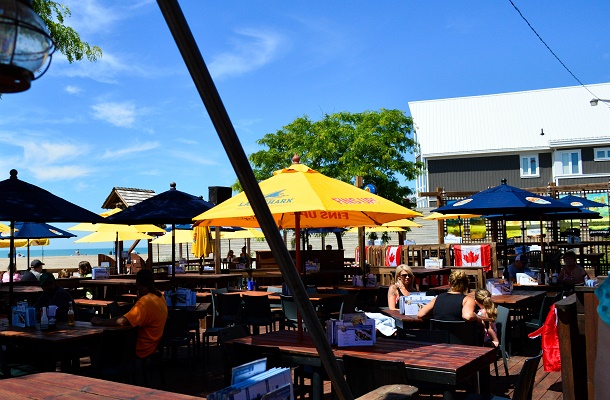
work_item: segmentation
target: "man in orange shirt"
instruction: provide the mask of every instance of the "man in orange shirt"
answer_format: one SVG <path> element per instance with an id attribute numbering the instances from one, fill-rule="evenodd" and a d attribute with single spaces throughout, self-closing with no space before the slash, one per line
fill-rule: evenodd
<path id="1" fill-rule="evenodd" d="M 144 269 L 137 272 L 136 279 L 136 285 L 140 296 L 138 300 L 129 312 L 122 316 L 110 319 L 103 319 L 99 317 L 94 317 L 91 321 L 92 325 L 111 326 L 138 326 L 138 335 L 136 345 L 136 353 L 139 358 L 143 358 L 153 353 L 161 339 L 168 313 L 166 302 L 161 292 L 154 287 L 154 277 L 152 271 Z"/>

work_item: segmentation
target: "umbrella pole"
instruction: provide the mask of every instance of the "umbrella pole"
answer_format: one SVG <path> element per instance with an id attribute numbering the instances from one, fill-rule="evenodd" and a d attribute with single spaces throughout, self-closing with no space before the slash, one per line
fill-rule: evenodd
<path id="1" fill-rule="evenodd" d="M 299 274 L 301 274 L 301 263 L 300 240 L 300 212 L 295 212 L 295 247 L 295 257 L 296 269 Z M 302 317 L 300 312 L 297 307 L 297 324 L 298 340 L 303 342 L 303 334 Z"/>
<path id="2" fill-rule="evenodd" d="M 175 263 L 175 225 L 176 224 L 172 223 L 172 287 L 174 291 L 176 290 L 175 275 L 176 266 Z"/>
<path id="3" fill-rule="evenodd" d="M 342 371 L 307 294 L 303 283 L 295 270 L 291 257 L 277 229 L 277 225 L 270 211 L 238 137 L 205 63 L 198 49 L 197 44 L 177 0 L 157 0 L 160 9 L 188 68 L 202 100 L 206 107 L 220 139 L 258 220 L 281 271 L 298 307 L 303 314 L 311 337 L 318 351 L 321 362 L 329 376 L 339 398 L 349 400 L 354 399 Z"/>
<path id="4" fill-rule="evenodd" d="M 27 249 L 27 265 L 30 265 L 30 239 L 26 239 L 28 240 Z"/>
<path id="5" fill-rule="evenodd" d="M 11 220 L 10 225 L 10 237 L 9 246 L 10 250 L 9 273 L 9 301 L 8 306 L 9 308 L 7 313 L 9 317 L 8 320 L 9 325 L 12 325 L 12 316 L 13 294 L 13 270 L 16 270 L 15 254 L 14 231 L 14 226 L 15 222 Z"/>

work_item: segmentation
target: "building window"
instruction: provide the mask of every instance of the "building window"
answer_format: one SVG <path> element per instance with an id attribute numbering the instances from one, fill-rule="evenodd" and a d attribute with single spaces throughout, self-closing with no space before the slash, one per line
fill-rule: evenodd
<path id="1" fill-rule="evenodd" d="M 594 159 L 596 161 L 610 161 L 610 147 L 607 147 L 603 148 L 595 148 L 594 151 L 595 156 Z"/>
<path id="2" fill-rule="evenodd" d="M 582 174 L 581 154 L 580 150 L 571 150 L 569 151 L 561 151 L 556 153 L 556 170 L 558 175 L 578 175 Z"/>
<path id="3" fill-rule="evenodd" d="M 520 156 L 521 164 L 521 177 L 525 178 L 532 177 L 540 177 L 539 169 L 538 154 L 535 155 L 524 155 Z"/>

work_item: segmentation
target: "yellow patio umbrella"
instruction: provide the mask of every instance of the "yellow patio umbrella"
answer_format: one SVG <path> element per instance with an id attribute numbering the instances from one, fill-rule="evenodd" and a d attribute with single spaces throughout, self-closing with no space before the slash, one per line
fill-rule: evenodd
<path id="1" fill-rule="evenodd" d="M 196 226 L 192 229 L 194 233 L 192 239 L 193 243 L 192 248 L 192 253 L 195 257 L 199 258 L 203 258 L 208 257 L 211 252 L 212 254 L 212 247 L 210 230 L 208 226 Z"/>
<path id="2" fill-rule="evenodd" d="M 191 229 L 175 229 L 175 239 L 174 243 L 192 243 L 193 239 L 194 231 Z M 170 231 L 161 236 L 160 236 L 155 239 L 151 241 L 151 244 L 157 244 L 172 245 L 172 232 Z"/>
<path id="3" fill-rule="evenodd" d="M 381 226 L 390 227 L 399 227 L 420 228 L 423 226 L 409 219 L 401 219 L 394 221 L 385 223 Z"/>
<path id="4" fill-rule="evenodd" d="M 263 232 L 259 230 L 251 228 L 245 228 L 247 229 L 238 230 L 231 232 L 220 232 L 220 239 L 242 239 L 261 238 L 265 238 Z M 215 232 L 211 232 L 212 239 L 215 239 Z"/>
<path id="5" fill-rule="evenodd" d="M 365 227 L 365 231 L 368 232 L 373 232 L 377 233 L 386 232 L 404 232 L 405 230 L 399 227 L 379 226 L 375 226 L 373 227 Z M 359 228 L 355 227 L 348 230 L 347 233 L 358 233 L 358 229 Z"/>
<path id="6" fill-rule="evenodd" d="M 45 246 L 50 244 L 50 240 L 47 238 L 42 239 L 14 239 L 14 247 L 25 247 L 29 245 L 32 246 Z M 10 247 L 10 239 L 2 239 L 0 242 L 0 248 L 5 248 Z"/>
<path id="7" fill-rule="evenodd" d="M 74 241 L 74 243 L 82 243 L 105 242 L 113 242 L 118 241 L 133 240 L 154 239 L 154 237 L 145 234 L 140 232 L 130 232 L 108 231 L 101 231 L 97 232 L 94 232 L 86 236 Z"/>
<path id="8" fill-rule="evenodd" d="M 8 232 L 10 231 L 10 227 L 4 224 L 0 223 L 0 232 Z"/>
<path id="9" fill-rule="evenodd" d="M 274 176 L 259 184 L 272 214 L 279 228 L 307 228 L 373 226 L 403 218 L 421 216 L 421 214 L 384 198 L 358 188 L 352 185 L 326 176 L 302 164 L 295 163 L 288 168 L 274 172 Z M 227 226 L 260 227 L 244 191 L 194 218 L 203 225 L 210 226 L 218 225 Z"/>
<path id="10" fill-rule="evenodd" d="M 116 208 L 109 210 L 106 211 L 99 214 L 99 215 L 103 217 L 107 217 L 111 215 L 113 215 L 124 210 L 120 209 L 122 208 L 117 207 Z"/>
<path id="11" fill-rule="evenodd" d="M 482 215 L 472 214 L 443 214 L 436 212 L 434 212 L 423 218 L 421 219 L 428 220 L 441 220 L 456 219 L 461 218 L 461 219 L 482 217 L 480 216 Z"/>

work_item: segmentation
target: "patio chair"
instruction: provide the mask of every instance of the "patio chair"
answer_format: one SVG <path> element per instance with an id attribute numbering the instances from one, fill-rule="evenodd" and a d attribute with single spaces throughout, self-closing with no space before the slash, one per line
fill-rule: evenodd
<path id="1" fill-rule="evenodd" d="M 510 329 L 506 330 L 509 322 L 510 309 L 502 306 L 497 306 L 497 315 L 495 323 L 498 331 L 499 341 L 498 351 L 499 351 L 502 358 L 505 371 L 505 376 L 509 376 L 508 366 L 507 361 L 508 355 L 506 343 L 510 341 Z M 497 360 L 498 359 L 494 360 L 494 365 L 496 376 L 499 376 Z"/>
<path id="2" fill-rule="evenodd" d="M 404 362 L 398 361 L 391 361 L 377 360 L 349 355 L 345 354 L 342 358 L 347 381 L 353 396 L 358 397 L 362 396 L 382 386 L 392 384 L 407 384 L 407 379 L 406 370 Z"/>
<path id="3" fill-rule="evenodd" d="M 276 320 L 271 310 L 271 305 L 268 296 L 253 296 L 243 295 L 244 307 L 244 322 L 248 327 L 252 334 L 258 334 L 260 330 L 260 327 L 266 327 L 268 332 L 273 331 Z"/>
<path id="4" fill-rule="evenodd" d="M 482 331 L 477 321 L 445 321 L 434 319 L 430 319 L 430 330 L 444 330 L 449 332 L 449 343 L 454 344 L 458 344 L 478 346 L 482 344 Z"/>
<path id="5" fill-rule="evenodd" d="M 201 333 L 204 344 L 204 349 L 206 361 L 209 361 L 210 347 L 210 339 L 213 337 L 218 337 L 219 332 L 222 328 L 217 325 L 216 321 L 218 314 L 217 295 L 221 293 L 225 293 L 229 292 L 227 288 L 220 288 L 218 289 L 212 289 L 211 292 L 212 318 L 212 323 L 209 328 L 206 324 L 206 329 Z"/>
<path id="6" fill-rule="evenodd" d="M 138 328 L 136 327 L 121 329 L 107 329 L 102 332 L 102 337 L 100 345 L 97 352 L 91 356 L 91 365 L 89 371 L 83 368 L 83 372 L 88 375 L 102 379 L 113 380 L 121 380 L 127 383 L 133 382 L 135 377 L 134 374 L 136 362 L 136 344 Z"/>
<path id="7" fill-rule="evenodd" d="M 220 326 L 226 327 L 242 323 L 242 299 L 239 294 L 221 293 L 216 293 L 215 297 L 216 301 L 217 312 L 216 323 Z"/>
<path id="8" fill-rule="evenodd" d="M 535 381 L 536 374 L 542 355 L 542 351 L 539 355 L 525 360 L 522 368 L 517 380 L 511 400 L 531 400 Z M 468 394 L 464 400 L 508 400 L 508 398 L 490 395 L 472 394 Z"/>
<path id="9" fill-rule="evenodd" d="M 553 304 L 562 298 L 562 293 L 561 292 L 553 296 L 545 296 L 542 301 L 538 314 L 535 318 L 525 322 L 525 327 L 533 331 L 541 327 L 544 323 L 551 307 Z"/>
<path id="10" fill-rule="evenodd" d="M 177 359 L 177 351 L 178 347 L 186 347 L 189 369 L 189 371 L 192 364 L 191 342 L 196 342 L 190 332 L 188 311 L 177 309 L 177 310 L 173 310 L 168 314 L 161 341 L 159 345 L 162 350 L 167 349 L 171 354 L 172 361 L 175 363 Z"/>
<path id="11" fill-rule="evenodd" d="M 297 329 L 297 307 L 295 302 L 292 296 L 280 295 L 282 305 L 282 309 L 284 316 L 283 323 L 282 321 L 283 326 L 288 328 Z"/>

